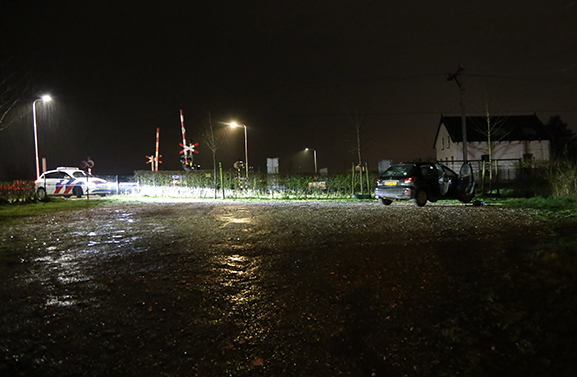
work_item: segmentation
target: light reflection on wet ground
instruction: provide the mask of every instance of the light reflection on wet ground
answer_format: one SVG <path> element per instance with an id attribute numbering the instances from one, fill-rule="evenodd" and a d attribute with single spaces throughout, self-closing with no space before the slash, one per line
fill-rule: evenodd
<path id="1" fill-rule="evenodd" d="M 147 250 L 144 246 L 136 246 L 143 236 L 141 227 L 135 232 L 131 224 L 135 224 L 139 221 L 133 218 L 133 213 L 124 211 L 112 211 L 112 218 L 105 214 L 98 214 L 88 219 L 70 219 L 64 226 L 62 221 L 57 222 L 53 221 L 49 222 L 43 231 L 39 231 L 34 240 L 36 244 L 39 256 L 30 260 L 32 275 L 21 277 L 27 281 L 35 281 L 41 284 L 47 292 L 62 290 L 61 287 L 74 284 L 87 283 L 98 286 L 93 280 L 93 268 L 97 268 L 101 262 L 114 258 L 127 257 L 130 253 Z M 49 295 L 43 305 L 50 306 L 69 306 L 82 302 L 87 302 L 90 298 L 67 295 Z"/>
<path id="2" fill-rule="evenodd" d="M 217 280 L 221 286 L 234 289 L 224 298 L 231 303 L 232 310 L 241 311 L 247 310 L 248 307 L 258 299 L 259 295 L 263 293 L 259 288 L 259 283 L 261 271 L 259 271 L 260 267 L 260 257 L 247 257 L 235 254 L 228 256 L 214 256 L 213 259 L 214 264 L 213 271 L 217 276 Z"/>
<path id="3" fill-rule="evenodd" d="M 106 205 L 102 208 L 35 219 L 35 223 L 15 225 L 1 236 L 27 259 L 3 269 L 0 317 L 0 351 L 6 360 L 0 367 L 14 374 L 59 375 L 228 375 L 243 376 L 262 375 L 369 376 L 405 365 L 396 350 L 416 335 L 407 329 L 421 326 L 421 314 L 462 288 L 457 284 L 446 287 L 445 282 L 457 281 L 468 261 L 447 266 L 446 255 L 452 253 L 451 242 L 467 238 L 484 242 L 490 240 L 497 249 L 506 237 L 505 224 L 518 223 L 520 227 L 535 225 L 529 216 L 509 210 L 456 206 L 416 208 L 403 206 L 385 208 L 375 203 L 215 203 Z M 491 227 L 489 232 L 475 227 L 480 218 Z M 415 233 L 415 218 L 421 221 Z"/>

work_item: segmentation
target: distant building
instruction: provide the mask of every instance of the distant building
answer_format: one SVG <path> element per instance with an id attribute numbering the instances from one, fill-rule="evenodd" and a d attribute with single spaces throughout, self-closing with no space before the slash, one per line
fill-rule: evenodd
<path id="1" fill-rule="evenodd" d="M 511 166 L 518 161 L 549 160 L 550 154 L 550 138 L 544 125 L 536 115 L 513 115 L 509 116 L 490 116 L 491 132 L 488 126 L 486 116 L 474 116 L 466 117 L 467 141 L 467 159 L 471 161 L 489 161 L 488 139 L 490 135 L 492 151 L 492 160 L 501 160 Z M 463 140 L 461 116 L 441 116 L 434 143 L 437 160 L 447 162 L 463 160 L 462 144 Z M 504 161 L 510 161 L 508 164 Z"/>

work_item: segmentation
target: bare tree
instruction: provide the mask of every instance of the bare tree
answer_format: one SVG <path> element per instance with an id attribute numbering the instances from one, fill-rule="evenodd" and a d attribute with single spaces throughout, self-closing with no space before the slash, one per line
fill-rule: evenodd
<path id="1" fill-rule="evenodd" d="M 489 174 L 489 191 L 492 192 L 493 172 L 493 143 L 500 141 L 509 135 L 512 130 L 511 129 L 507 130 L 504 126 L 509 116 L 492 116 L 489 107 L 489 102 L 486 98 L 484 102 L 484 120 L 483 124 L 473 124 L 476 130 L 476 131 L 487 137 L 487 139 Z M 484 181 L 485 169 L 483 167 L 482 175 Z"/>
<path id="2" fill-rule="evenodd" d="M 359 175 L 360 179 L 360 183 L 361 195 L 364 193 L 363 180 L 362 150 L 362 131 L 364 131 L 365 116 L 357 110 L 354 114 L 349 114 L 349 119 L 355 131 L 356 147 L 356 152 L 358 159 L 358 165 L 360 169 L 360 173 Z"/>
<path id="3" fill-rule="evenodd" d="M 213 176 L 214 194 L 214 198 L 217 199 L 217 173 L 216 154 L 221 145 L 222 141 L 216 134 L 215 136 L 214 128 L 212 122 L 211 114 L 209 111 L 207 122 L 204 127 L 203 132 L 204 143 L 209 149 L 212 153 L 213 165 Z"/>
<path id="4" fill-rule="evenodd" d="M 29 77 L 27 74 L 19 76 L 15 70 L 10 72 L 9 65 L 10 60 L 8 60 L 0 65 L 0 132 L 9 126 L 27 115 L 27 113 L 23 111 L 18 114 L 13 114 L 13 111 L 23 95 L 27 92 L 30 82 Z M 9 112 L 12 115 L 9 117 Z"/>
<path id="5" fill-rule="evenodd" d="M 485 133 L 487 137 L 488 153 L 488 157 L 490 165 L 493 160 L 493 146 L 492 144 L 493 140 L 500 141 L 510 133 L 510 131 L 501 132 L 501 130 L 508 117 L 492 117 L 489 110 L 488 104 L 486 104 L 485 109 L 486 128 Z"/>

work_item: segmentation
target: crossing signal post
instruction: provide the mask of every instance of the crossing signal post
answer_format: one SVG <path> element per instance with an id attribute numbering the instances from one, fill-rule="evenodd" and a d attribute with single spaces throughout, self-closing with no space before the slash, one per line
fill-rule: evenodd
<path id="1" fill-rule="evenodd" d="M 186 140 L 183 111 L 180 109 L 180 114 L 182 137 L 182 143 L 178 144 L 183 148 L 180 152 L 181 156 L 180 160 L 184 170 L 188 171 L 196 169 L 193 163 L 194 158 L 194 154 L 200 153 L 194 149 L 200 144 L 196 143 L 192 143 L 188 144 Z"/>
<path id="2" fill-rule="evenodd" d="M 155 165 L 154 170 L 157 171 L 158 171 L 158 164 L 161 163 L 159 159 L 162 156 L 160 155 L 159 154 L 159 128 L 157 128 L 156 133 L 156 142 L 155 161 Z"/>
<path id="3" fill-rule="evenodd" d="M 156 133 L 156 144 L 155 155 L 153 156 L 146 156 L 147 160 L 148 158 L 147 164 L 151 164 L 151 171 L 158 171 L 158 164 L 162 163 L 163 162 L 159 160 L 162 156 L 163 155 L 159 155 L 159 128 L 157 128 Z"/>
<path id="4" fill-rule="evenodd" d="M 151 164 L 151 171 L 154 171 L 154 167 L 155 163 L 154 165 L 155 157 L 153 156 L 147 156 L 145 157 L 149 160 L 145 163 L 150 164 Z"/>
<path id="5" fill-rule="evenodd" d="M 91 174 L 91 170 L 93 166 L 94 168 L 94 161 L 89 157 L 87 157 L 87 160 L 83 160 L 81 163 L 81 168 L 87 170 L 88 174 Z"/>
<path id="6" fill-rule="evenodd" d="M 91 174 L 91 170 L 93 166 L 94 168 L 94 161 L 88 155 L 87 159 L 82 161 L 81 163 L 81 167 L 82 169 L 86 169 L 87 173 L 88 173 L 86 177 L 86 194 L 87 200 L 89 199 L 90 195 L 88 181 L 89 181 L 89 177 Z"/>

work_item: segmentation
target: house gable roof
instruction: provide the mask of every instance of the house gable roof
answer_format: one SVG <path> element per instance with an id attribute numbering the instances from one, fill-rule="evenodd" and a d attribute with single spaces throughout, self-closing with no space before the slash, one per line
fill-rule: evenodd
<path id="1" fill-rule="evenodd" d="M 491 132 L 491 140 L 496 141 L 550 140 L 550 138 L 547 130 L 539 118 L 534 114 L 532 115 L 490 116 L 490 121 L 493 128 Z M 487 118 L 484 116 L 471 116 L 466 118 L 467 136 L 467 142 L 480 142 L 487 141 Z M 461 116 L 441 116 L 435 140 L 434 147 L 435 147 L 441 126 L 444 125 L 448 132 L 453 142 L 463 142 Z"/>

